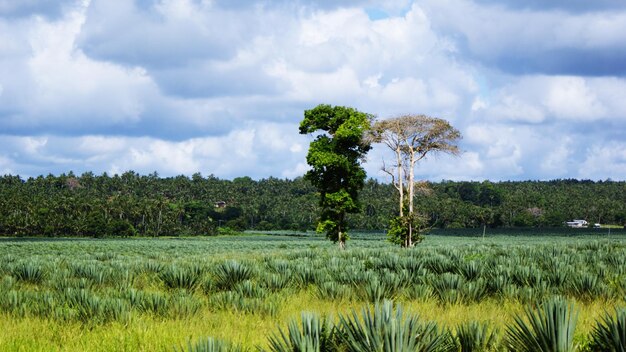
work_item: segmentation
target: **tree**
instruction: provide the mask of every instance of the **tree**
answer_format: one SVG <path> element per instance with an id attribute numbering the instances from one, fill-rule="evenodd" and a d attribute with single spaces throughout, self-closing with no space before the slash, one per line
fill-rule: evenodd
<path id="1" fill-rule="evenodd" d="M 414 202 L 416 191 L 423 188 L 423 184 L 415 183 L 415 165 L 429 154 L 441 152 L 456 155 L 460 153 L 457 143 L 461 136 L 460 132 L 443 119 L 430 117 L 423 115 L 405 115 L 393 118 L 376 122 L 373 126 L 370 136 L 372 142 L 383 143 L 394 152 L 395 162 L 390 168 L 383 164 L 383 170 L 392 177 L 392 182 L 399 193 L 399 218 L 407 218 L 400 221 L 392 221 L 392 225 L 406 224 L 406 231 L 399 231 L 406 234 L 402 245 L 408 247 L 413 246 L 413 234 L 417 224 L 413 219 L 420 219 L 415 213 Z M 395 228 L 396 238 L 399 229 Z"/>
<path id="2" fill-rule="evenodd" d="M 313 109 L 305 111 L 303 120 L 300 125 L 300 134 L 310 134 L 316 132 L 321 132 L 310 144 L 307 156 L 307 163 L 312 167 L 305 176 L 319 191 L 321 213 L 317 228 L 318 232 L 325 232 L 328 238 L 339 243 L 340 248 L 344 249 L 348 238 L 347 231 L 346 213 L 357 213 L 360 209 L 358 198 L 358 192 L 363 188 L 366 174 L 360 163 L 371 148 L 370 144 L 364 139 L 364 134 L 370 127 L 373 116 L 348 107 L 324 105 L 319 105 Z"/>

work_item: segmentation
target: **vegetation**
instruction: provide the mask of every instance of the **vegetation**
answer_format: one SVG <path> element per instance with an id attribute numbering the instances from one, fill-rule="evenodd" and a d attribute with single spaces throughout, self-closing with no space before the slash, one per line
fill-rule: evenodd
<path id="1" fill-rule="evenodd" d="M 515 316 L 515 324 L 509 327 L 507 331 L 507 347 L 510 351 L 547 352 L 567 352 L 574 351 L 573 339 L 577 320 L 577 313 L 573 305 L 558 297 L 545 302 L 536 310 L 526 308 L 526 320 L 519 316 Z"/>
<path id="2" fill-rule="evenodd" d="M 202 176 L 162 178 L 155 174 L 145 175 L 127 172 L 120 175 L 67 174 L 23 179 L 17 176 L 0 176 L 0 234 L 8 236 L 46 236 L 51 237 L 102 236 L 145 236 L 149 237 L 199 235 L 234 234 L 244 229 L 265 230 L 314 230 L 319 212 L 317 191 L 309 181 L 299 178 L 292 180 L 270 178 L 257 181 L 245 177 L 228 180 Z M 430 196 L 415 197 L 415 207 L 425 214 L 425 226 L 450 229 L 488 227 L 487 234 L 498 232 L 493 229 L 528 227 L 563 227 L 563 221 L 583 218 L 592 223 L 620 224 L 620 229 L 626 222 L 626 182 L 601 181 L 556 180 L 545 182 L 451 182 L 429 183 Z M 364 212 L 345 216 L 349 228 L 364 230 L 379 230 L 389 228 L 389 219 L 398 214 L 398 204 L 392 195 L 395 191 L 392 185 L 368 179 L 359 195 Z M 219 209 L 214 205 L 222 200 L 227 205 Z M 477 231 L 467 231 L 475 236 Z M 523 231 L 516 229 L 511 233 Z"/>
<path id="3" fill-rule="evenodd" d="M 336 106 L 320 105 L 313 109 L 305 111 L 303 120 L 300 125 L 300 134 L 320 133 L 310 144 L 306 162 L 312 167 L 305 176 L 316 188 L 319 192 L 321 213 L 317 228 L 318 232 L 325 232 L 328 238 L 339 243 L 340 248 L 344 249 L 347 238 L 348 227 L 346 214 L 359 212 L 361 207 L 358 198 L 359 191 L 363 188 L 366 177 L 365 171 L 360 164 L 371 147 L 364 138 L 364 134 L 370 127 L 371 116 L 351 108 Z"/>
<path id="4" fill-rule="evenodd" d="M 519 325 L 515 317 L 535 335 L 546 329 L 566 327 L 575 350 L 623 343 L 623 312 L 625 292 L 626 244 L 620 236 L 558 237 L 498 237 L 492 238 L 430 237 L 423 245 L 406 251 L 385 242 L 382 235 L 355 234 L 350 250 L 338 251 L 321 237 L 253 236 L 171 239 L 0 239 L 0 350 L 171 350 L 278 349 L 288 346 L 353 346 L 347 350 L 358 350 L 358 336 L 370 336 L 371 343 L 393 337 L 393 346 L 419 342 L 405 339 L 416 331 L 431 337 L 418 343 L 436 340 L 439 347 L 454 344 L 463 350 L 480 350 L 483 346 L 501 351 L 510 341 L 508 332 Z M 573 324 L 543 322 L 541 313 L 556 294 L 575 304 L 579 319 L 574 331 Z M 529 311 L 540 316 L 533 327 Z M 298 321 L 292 321 L 303 311 L 310 311 Z M 541 336 L 562 336 L 550 333 Z"/>
<path id="5" fill-rule="evenodd" d="M 610 352 L 626 351 L 626 308 L 620 308 L 615 311 L 615 314 L 611 314 L 606 312 L 594 328 L 591 337 L 591 342 L 588 348 L 593 351 L 612 351 Z"/>
<path id="6" fill-rule="evenodd" d="M 383 170 L 391 176 L 393 185 L 398 191 L 399 215 L 391 220 L 389 235 L 391 241 L 400 244 L 405 247 L 413 247 L 414 235 L 418 235 L 420 226 L 424 227 L 425 222 L 419 211 L 415 209 L 414 205 L 416 194 L 415 169 L 416 165 L 429 154 L 444 153 L 458 155 L 460 151 L 457 144 L 461 137 L 460 132 L 450 125 L 447 120 L 420 115 L 405 115 L 394 118 L 377 121 L 372 128 L 370 134 L 373 141 L 385 144 L 394 153 L 395 163 L 390 166 L 383 166 Z M 429 189 L 422 184 L 418 189 L 424 190 Z"/>

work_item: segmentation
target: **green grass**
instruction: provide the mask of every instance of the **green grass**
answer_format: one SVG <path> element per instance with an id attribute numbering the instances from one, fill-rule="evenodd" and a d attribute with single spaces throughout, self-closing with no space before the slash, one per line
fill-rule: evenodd
<path id="1" fill-rule="evenodd" d="M 0 351 L 103 351 L 116 350 L 139 351 L 171 351 L 210 337 L 252 347 L 268 348 L 267 338 L 307 311 L 334 317 L 336 324 L 339 316 L 386 299 L 401 303 L 404 311 L 448 329 L 472 322 L 495 322 L 501 334 L 527 306 L 560 294 L 575 303 L 580 312 L 574 338 L 574 346 L 585 345 L 603 313 L 623 306 L 626 295 L 626 239 L 622 235 L 558 236 L 489 236 L 484 240 L 478 237 L 430 236 L 415 249 L 400 249 L 384 241 L 381 234 L 355 234 L 344 252 L 320 236 L 311 235 L 301 236 L 250 234 L 234 237 L 148 239 L 0 239 Z"/>

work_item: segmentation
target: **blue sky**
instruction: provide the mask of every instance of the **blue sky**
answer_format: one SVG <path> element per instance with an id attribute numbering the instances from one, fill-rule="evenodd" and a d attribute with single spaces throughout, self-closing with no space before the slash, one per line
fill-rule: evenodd
<path id="1" fill-rule="evenodd" d="M 68 172 L 121 173 L 129 169 L 144 174 L 156 171 L 163 176 L 199 173 L 227 178 L 247 175 L 256 179 L 270 176 L 294 178 L 306 172 L 305 156 L 310 137 L 297 134 L 304 110 L 322 103 L 351 106 L 384 118 L 411 112 L 446 118 L 464 134 L 461 157 L 433 156 L 418 166 L 418 178 L 433 180 L 512 180 L 570 178 L 626 180 L 626 2 L 619 0 L 556 0 L 552 1 L 490 0 L 291 1 L 167 0 L 0 0 L 0 174 L 35 175 Z M 367 159 L 368 175 L 384 179 L 379 169 L 387 154 L 383 146 L 376 146 Z"/>

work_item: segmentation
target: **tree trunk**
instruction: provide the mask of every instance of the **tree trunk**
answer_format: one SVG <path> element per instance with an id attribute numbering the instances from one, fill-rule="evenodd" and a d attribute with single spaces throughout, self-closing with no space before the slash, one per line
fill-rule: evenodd
<path id="1" fill-rule="evenodd" d="M 399 146 L 397 150 L 396 148 L 397 164 L 397 170 L 398 174 L 397 183 L 399 194 L 399 214 L 401 218 L 403 215 L 404 195 L 403 188 L 404 190 L 403 179 L 403 170 L 402 165 L 401 150 Z"/>
<path id="2" fill-rule="evenodd" d="M 415 152 L 412 148 L 410 151 L 409 170 L 408 180 L 407 181 L 408 185 L 408 189 L 409 195 L 408 193 L 409 200 L 408 198 L 409 203 L 408 207 L 409 225 L 409 230 L 407 242 L 409 248 L 412 246 L 413 220 L 414 208 L 414 182 L 415 184 L 414 177 L 414 169 L 416 161 L 415 158 Z"/>
<path id="3" fill-rule="evenodd" d="M 486 223 L 484 223 L 483 226 L 483 233 L 482 235 L 484 241 L 486 230 Z"/>
<path id="4" fill-rule="evenodd" d="M 342 232 L 340 231 L 339 230 L 338 237 L 338 243 L 340 250 L 345 250 L 346 246 L 346 242 Z"/>

